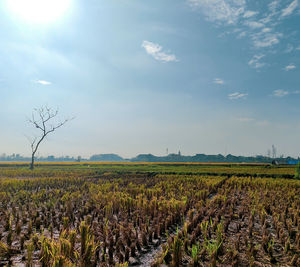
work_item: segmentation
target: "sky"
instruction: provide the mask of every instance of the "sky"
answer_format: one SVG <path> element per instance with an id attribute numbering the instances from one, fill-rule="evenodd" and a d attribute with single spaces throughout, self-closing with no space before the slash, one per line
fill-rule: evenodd
<path id="1" fill-rule="evenodd" d="M 132 157 L 142 153 L 164 155 L 181 151 L 182 155 L 207 154 L 266 155 L 273 143 L 277 149 L 278 155 L 300 156 L 300 32 L 300 0 L 154 0 L 150 1 L 130 0 L 89 1 L 77 0 L 2 0 L 0 7 L 0 153 L 31 155 L 29 140 L 40 133 L 28 121 L 34 109 L 46 105 L 59 111 L 55 123 L 68 118 L 75 118 L 46 138 L 40 147 L 38 155 L 43 156 L 53 155 L 90 156 L 94 154 L 115 153 L 125 157 Z"/>

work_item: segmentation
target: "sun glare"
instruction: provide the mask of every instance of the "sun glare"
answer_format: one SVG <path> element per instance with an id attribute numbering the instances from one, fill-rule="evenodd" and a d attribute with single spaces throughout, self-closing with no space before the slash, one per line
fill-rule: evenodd
<path id="1" fill-rule="evenodd" d="M 71 0 L 7 0 L 7 4 L 9 9 L 19 18 L 28 22 L 33 23 L 48 23 L 53 22 L 57 20 L 64 15 L 66 11 L 67 11 L 71 4 Z"/>

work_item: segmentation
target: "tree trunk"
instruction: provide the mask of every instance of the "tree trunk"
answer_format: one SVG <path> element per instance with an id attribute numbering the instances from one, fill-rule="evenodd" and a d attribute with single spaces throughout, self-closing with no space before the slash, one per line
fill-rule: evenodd
<path id="1" fill-rule="evenodd" d="M 30 165 L 30 169 L 33 170 L 34 168 L 34 153 L 32 153 L 31 164 Z"/>

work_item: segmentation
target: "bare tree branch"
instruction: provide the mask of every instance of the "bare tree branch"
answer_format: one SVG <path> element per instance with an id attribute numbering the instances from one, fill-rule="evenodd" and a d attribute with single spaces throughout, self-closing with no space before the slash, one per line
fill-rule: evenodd
<path id="1" fill-rule="evenodd" d="M 48 106 L 44 106 L 46 107 L 35 108 L 32 114 L 32 118 L 28 120 L 35 128 L 41 131 L 41 134 L 39 138 L 35 137 L 32 141 L 30 141 L 32 153 L 32 158 L 30 168 L 33 169 L 34 167 L 34 163 L 35 155 L 41 143 L 47 136 L 49 134 L 53 132 L 57 129 L 61 127 L 74 118 L 69 119 L 65 119 L 64 121 L 49 125 L 49 122 L 53 119 L 58 115 L 58 109 L 54 110 Z M 39 118 L 40 119 L 36 119 L 36 114 Z"/>

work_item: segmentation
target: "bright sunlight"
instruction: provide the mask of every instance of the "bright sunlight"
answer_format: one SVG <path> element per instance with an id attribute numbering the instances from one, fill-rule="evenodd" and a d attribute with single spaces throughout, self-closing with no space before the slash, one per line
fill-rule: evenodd
<path id="1" fill-rule="evenodd" d="M 23 1 L 25 0 L 7 0 L 7 4 L 9 9 L 16 15 L 20 18 L 30 23 L 50 23 L 55 21 L 64 15 L 64 14 L 71 5 L 71 0 L 29 0 Z"/>

